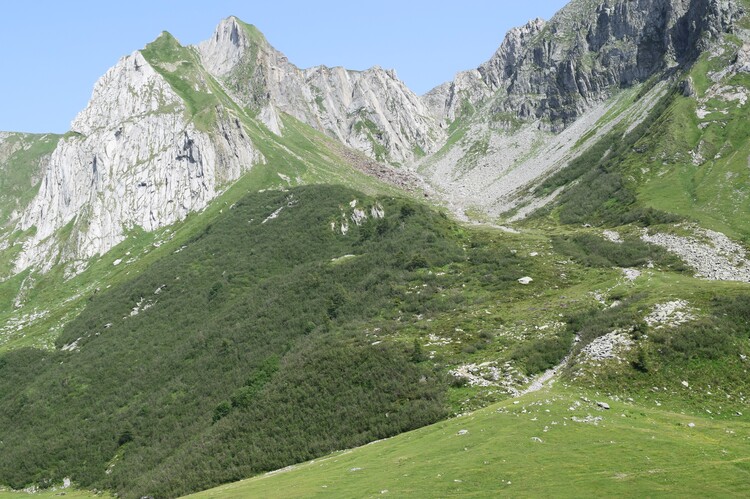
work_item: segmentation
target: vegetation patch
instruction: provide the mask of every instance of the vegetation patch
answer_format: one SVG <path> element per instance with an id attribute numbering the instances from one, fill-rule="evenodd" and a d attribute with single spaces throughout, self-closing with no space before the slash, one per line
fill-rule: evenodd
<path id="1" fill-rule="evenodd" d="M 650 263 L 670 268 L 677 271 L 686 271 L 687 267 L 680 259 L 659 246 L 646 243 L 635 237 L 626 238 L 621 242 L 612 242 L 590 233 L 581 232 L 570 235 L 560 235 L 552 237 L 553 247 L 560 253 L 568 256 L 577 262 L 588 267 L 637 267 L 644 266 Z"/>
<path id="2" fill-rule="evenodd" d="M 188 119 L 193 121 L 198 129 L 207 131 L 212 128 L 216 120 L 216 113 L 215 108 L 219 100 L 206 86 L 205 79 L 210 78 L 201 67 L 194 52 L 190 49 L 182 46 L 170 33 L 163 32 L 156 40 L 146 46 L 141 52 L 145 58 L 159 74 L 163 76 L 187 106 Z"/>
<path id="3" fill-rule="evenodd" d="M 558 213 L 560 222 L 567 224 L 623 225 L 633 223 L 648 225 L 678 221 L 681 217 L 644 206 L 637 202 L 636 187 L 626 175 L 623 166 L 623 159 L 642 149 L 636 144 L 642 139 L 670 105 L 677 92 L 672 91 L 660 100 L 649 113 L 648 117 L 629 133 L 624 132 L 624 125 L 617 126 L 575 159 L 568 166 L 549 177 L 536 188 L 535 194 L 540 197 L 547 196 L 560 187 L 567 186 L 566 190 L 560 195 Z M 549 213 L 548 209 L 540 212 Z"/>
<path id="4" fill-rule="evenodd" d="M 15 488 L 58 481 L 68 475 L 84 487 L 108 488 L 127 495 L 177 495 L 196 488 L 283 466 L 343 447 L 357 445 L 432 422 L 446 415 L 445 384 L 411 349 L 363 335 L 364 325 L 376 320 L 397 321 L 409 281 L 426 266 L 443 266 L 464 258 L 454 223 L 423 207 L 397 198 L 378 200 L 387 216 L 357 225 L 352 218 L 347 235 L 331 230 L 329 223 L 347 215 L 353 198 L 364 208 L 376 202 L 360 193 L 337 187 L 307 187 L 287 192 L 271 191 L 246 198 L 186 243 L 186 248 L 155 263 L 146 274 L 91 296 L 85 309 L 58 337 L 56 352 L 21 349 L 4 354 L 0 362 L 4 451 L 0 459 L 1 480 Z M 359 255 L 344 264 L 330 265 L 331 260 L 346 254 Z M 276 218 L 262 224 L 280 206 L 287 206 Z M 116 454 L 120 456 L 107 474 L 108 464 Z"/>
<path id="5" fill-rule="evenodd" d="M 265 496 L 308 497 L 321 493 L 341 497 L 389 495 L 409 497 L 494 496 L 583 497 L 595 490 L 606 496 L 646 496 L 655 494 L 688 496 L 747 495 L 750 491 L 747 479 L 747 439 L 750 435 L 748 421 L 715 420 L 709 415 L 685 415 L 664 410 L 649 404 L 614 399 L 601 393 L 565 389 L 556 384 L 554 388 L 493 405 L 468 416 L 447 421 L 384 441 L 296 466 L 283 472 L 234 483 L 191 496 L 199 498 L 261 497 Z M 595 401 L 606 402 L 611 410 L 600 408 Z"/>

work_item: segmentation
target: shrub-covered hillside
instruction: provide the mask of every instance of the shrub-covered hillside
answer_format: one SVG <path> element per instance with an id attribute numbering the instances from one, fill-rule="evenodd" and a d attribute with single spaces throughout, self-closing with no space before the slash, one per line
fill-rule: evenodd
<path id="1" fill-rule="evenodd" d="M 59 484 L 67 476 L 80 487 L 112 490 L 122 497 L 171 497 L 289 465 L 413 429 L 520 393 L 534 375 L 569 359 L 559 371 L 561 382 L 596 392 L 693 413 L 707 410 L 721 418 L 742 412 L 747 396 L 746 358 L 748 353 L 746 284 L 699 281 L 672 255 L 625 232 L 619 242 L 608 241 L 597 229 L 561 230 L 552 237 L 529 230 L 519 234 L 461 226 L 428 207 L 406 199 L 369 196 L 342 186 L 312 186 L 249 194 L 138 275 L 101 288 L 89 296 L 84 311 L 61 332 L 55 350 L 17 349 L 0 355 L 0 482 L 14 488 Z"/>
<path id="2" fill-rule="evenodd" d="M 374 199 L 341 187 L 305 187 L 286 192 L 272 191 L 247 196 L 191 242 L 131 281 L 93 294 L 84 312 L 64 329 L 55 352 L 21 349 L 0 357 L 0 482 L 19 488 L 31 483 L 50 483 L 68 476 L 85 487 L 112 488 L 127 498 L 143 495 L 172 496 L 412 429 L 432 422 L 446 415 L 443 381 L 415 356 L 413 345 L 380 343 L 362 333 L 371 320 L 397 321 L 404 286 L 423 268 L 464 258 L 457 227 L 442 215 L 404 200 Z"/>

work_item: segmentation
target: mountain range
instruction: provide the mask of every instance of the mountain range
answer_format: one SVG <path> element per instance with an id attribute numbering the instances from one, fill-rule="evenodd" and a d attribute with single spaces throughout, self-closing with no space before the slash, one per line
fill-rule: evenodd
<path id="1" fill-rule="evenodd" d="M 226 187 L 255 166 L 267 162 L 260 141 L 284 142 L 284 119 L 294 118 L 377 161 L 418 172 L 443 195 L 459 214 L 472 209 L 496 218 L 518 206 L 524 190 L 539 184 L 539 179 L 565 166 L 578 155 L 571 143 L 575 137 L 602 134 L 592 126 L 612 107 L 611 97 L 638 83 L 664 81 L 696 60 L 706 43 L 731 29 L 740 9 L 734 2 L 674 2 L 604 3 L 574 1 L 548 22 L 538 19 L 508 33 L 502 45 L 489 61 L 420 97 L 411 92 L 393 72 L 376 67 L 361 72 L 322 66 L 301 70 L 271 46 L 257 28 L 231 17 L 221 22 L 210 39 L 194 47 L 184 47 L 166 32 L 145 48 L 122 59 L 97 82 L 89 105 L 72 121 L 71 132 L 59 139 L 51 154 L 40 157 L 32 176 L 37 193 L 29 203 L 7 208 L 5 225 L 23 233 L 35 228 L 15 262 L 14 272 L 61 258 L 71 262 L 71 273 L 85 268 L 85 261 L 122 241 L 127 230 L 137 226 L 150 231 L 170 224 L 203 207 Z M 64 242 L 55 234 L 72 222 L 74 229 Z M 657 84 L 644 102 L 656 100 L 663 86 Z M 246 129 L 260 127 L 261 137 Z"/>
<path id="2" fill-rule="evenodd" d="M 176 496 L 407 431 L 523 393 L 548 368 L 569 387 L 652 405 L 654 388 L 672 411 L 738 414 L 746 433 L 747 356 L 750 349 L 747 321 L 750 225 L 748 98 L 750 94 L 750 5 L 744 0 L 573 0 L 549 21 L 537 19 L 510 31 L 490 60 L 419 96 L 410 90 L 391 69 L 299 68 L 269 43 L 259 29 L 232 16 L 220 22 L 210 40 L 186 47 L 167 32 L 119 61 L 96 82 L 91 99 L 64 135 L 0 133 L 0 428 L 0 485 L 48 487 L 70 477 L 83 487 L 112 490 L 124 496 Z"/>

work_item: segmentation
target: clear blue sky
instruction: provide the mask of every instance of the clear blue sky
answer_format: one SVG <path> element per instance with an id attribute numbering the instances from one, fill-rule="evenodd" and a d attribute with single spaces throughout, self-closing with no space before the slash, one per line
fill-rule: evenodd
<path id="1" fill-rule="evenodd" d="M 184 44 L 195 44 L 209 37 L 220 20 L 232 14 L 257 26 L 272 44 L 300 68 L 323 64 L 361 70 L 376 65 L 395 69 L 402 80 L 419 94 L 453 77 L 456 72 L 476 67 L 492 55 L 509 29 L 535 17 L 550 18 L 568 0 L 440 0 L 316 1 L 264 1 L 216 0 L 201 2 L 195 0 L 61 1 L 3 1 L 0 22 L 0 62 L 3 68 L 0 80 L 0 130 L 34 132 L 65 132 L 75 115 L 86 105 L 95 81 L 121 57 L 141 48 L 166 29 Z"/>

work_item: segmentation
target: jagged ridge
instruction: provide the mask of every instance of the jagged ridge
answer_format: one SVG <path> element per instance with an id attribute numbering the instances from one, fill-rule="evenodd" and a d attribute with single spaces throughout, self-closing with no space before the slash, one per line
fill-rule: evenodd
<path id="1" fill-rule="evenodd" d="M 221 22 L 212 37 L 197 47 L 205 68 L 221 81 L 236 100 L 257 111 L 270 128 L 280 133 L 277 115 L 280 110 L 348 145 L 382 161 L 406 163 L 435 150 L 441 139 L 440 129 L 424 103 L 396 77 L 395 72 L 377 66 L 364 71 L 357 71 L 321 66 L 301 70 L 270 45 L 255 27 L 231 17 Z"/>
<path id="2" fill-rule="evenodd" d="M 727 0 L 640 0 L 636 2 L 575 0 L 547 23 L 538 19 L 510 32 L 494 56 L 478 69 L 463 73 L 420 99 L 391 72 L 376 66 L 363 72 L 320 66 L 302 71 L 271 46 L 256 28 L 231 17 L 221 22 L 211 38 L 195 47 L 183 47 L 167 33 L 144 49 L 124 58 L 97 82 L 90 104 L 73 121 L 72 130 L 51 154 L 39 192 L 23 214 L 17 228 L 32 234 L 15 264 L 16 272 L 36 264 L 46 270 L 59 261 L 77 260 L 70 272 L 79 272 L 91 256 L 102 253 L 121 241 L 126 231 L 137 226 L 149 231 L 184 218 L 189 212 L 203 208 L 223 188 L 264 159 L 246 126 L 258 122 L 277 137 L 261 136 L 258 141 L 284 141 L 284 114 L 288 115 L 378 160 L 410 165 L 421 161 L 423 173 L 455 199 L 457 212 L 473 205 L 495 214 L 513 206 L 512 193 L 550 171 L 564 166 L 572 156 L 546 154 L 541 168 L 527 168 L 540 141 L 570 148 L 571 139 L 557 133 L 566 129 L 580 135 L 587 132 L 585 123 L 576 131 L 571 125 L 617 90 L 690 63 L 709 41 L 731 28 L 742 9 Z M 522 145 L 508 157 L 519 124 L 528 123 Z M 61 242 L 56 234 L 67 226 L 71 237 Z M 457 129 L 467 138 L 455 146 Z"/>

